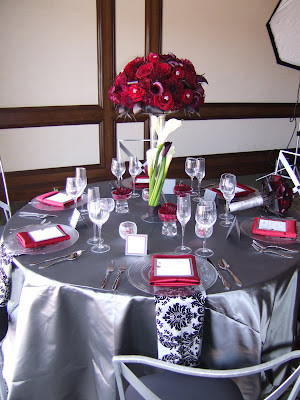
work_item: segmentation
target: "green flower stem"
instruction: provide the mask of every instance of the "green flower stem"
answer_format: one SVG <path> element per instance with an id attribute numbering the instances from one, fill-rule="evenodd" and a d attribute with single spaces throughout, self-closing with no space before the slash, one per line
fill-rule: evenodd
<path id="1" fill-rule="evenodd" d="M 158 174 L 153 191 L 151 196 L 149 199 L 149 205 L 154 206 L 158 205 L 159 200 L 161 193 L 162 188 L 164 180 L 163 177 L 164 177 L 166 161 L 166 157 L 163 157 L 162 161 L 161 162 Z"/>
<path id="2" fill-rule="evenodd" d="M 152 195 L 156 181 L 155 177 L 156 178 L 158 164 L 159 156 L 163 148 L 164 144 L 163 144 L 158 147 L 158 151 L 157 151 L 154 165 L 152 173 L 149 180 L 149 201 Z M 149 205 L 151 205 L 150 202 L 149 203 Z"/>

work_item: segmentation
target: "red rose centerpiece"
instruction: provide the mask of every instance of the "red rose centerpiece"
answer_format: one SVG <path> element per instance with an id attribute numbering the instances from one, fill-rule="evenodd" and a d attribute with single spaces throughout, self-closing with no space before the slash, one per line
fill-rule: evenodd
<path id="1" fill-rule="evenodd" d="M 177 205 L 176 205 L 172 203 L 166 203 L 159 209 L 158 213 L 159 217 L 163 222 L 162 230 L 162 234 L 166 236 L 176 236 L 177 234 L 177 227 L 176 223 L 177 219 Z"/>
<path id="2" fill-rule="evenodd" d="M 117 213 L 127 213 L 129 212 L 128 201 L 126 201 L 130 198 L 132 191 L 130 188 L 121 187 L 112 192 L 112 196 L 116 203 L 115 209 Z"/>
<path id="3" fill-rule="evenodd" d="M 173 190 L 175 195 L 179 195 L 179 196 L 187 193 L 191 194 L 192 192 L 192 188 L 185 184 L 181 183 L 176 185 L 175 185 Z"/>

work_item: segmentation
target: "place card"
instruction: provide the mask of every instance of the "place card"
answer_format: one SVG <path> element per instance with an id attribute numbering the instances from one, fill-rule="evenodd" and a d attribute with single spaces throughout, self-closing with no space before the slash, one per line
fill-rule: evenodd
<path id="1" fill-rule="evenodd" d="M 77 225 L 77 224 L 80 217 L 81 216 L 79 210 L 75 208 L 72 214 L 70 221 L 70 226 L 74 228 L 75 230 Z"/>
<path id="2" fill-rule="evenodd" d="M 174 187 L 176 184 L 176 179 L 165 179 L 162 190 L 165 195 L 168 194 L 174 194 L 174 190 L 173 192 Z"/>
<path id="3" fill-rule="evenodd" d="M 45 229 L 39 229 L 34 231 L 28 232 L 29 236 L 36 242 L 52 239 L 60 237 L 65 236 L 65 233 L 60 230 L 57 226 L 53 226 Z"/>
<path id="4" fill-rule="evenodd" d="M 68 195 L 66 193 L 62 193 L 60 192 L 48 197 L 47 196 L 47 200 L 51 200 L 50 201 L 63 204 L 68 202 L 72 201 L 72 198 Z"/>
<path id="5" fill-rule="evenodd" d="M 297 224 L 295 219 L 276 219 L 262 218 L 256 217 L 254 220 L 252 231 L 254 234 L 261 235 L 269 236 L 282 237 L 297 238 Z"/>
<path id="6" fill-rule="evenodd" d="M 235 216 L 227 232 L 226 239 L 228 239 L 228 238 L 232 232 L 234 228 L 236 229 L 234 230 L 236 230 L 239 240 L 241 236 L 241 232 L 237 217 Z"/>
<path id="7" fill-rule="evenodd" d="M 129 234 L 126 236 L 125 255 L 143 256 L 147 255 L 147 249 L 148 235 L 144 234 Z"/>
<path id="8" fill-rule="evenodd" d="M 193 272 L 192 268 L 191 259 L 187 258 L 183 259 L 183 258 L 155 258 L 154 271 L 154 275 L 159 276 L 192 276 Z"/>
<path id="9" fill-rule="evenodd" d="M 213 191 L 210 189 L 205 189 L 204 195 L 203 199 L 206 201 L 215 201 L 217 193 Z"/>

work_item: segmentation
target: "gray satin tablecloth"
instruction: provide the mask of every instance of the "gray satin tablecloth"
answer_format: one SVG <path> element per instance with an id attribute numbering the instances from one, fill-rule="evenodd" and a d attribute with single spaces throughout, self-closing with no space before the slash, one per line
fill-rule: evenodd
<path id="1" fill-rule="evenodd" d="M 129 200 L 129 214 L 112 213 L 102 230 L 103 239 L 111 246 L 111 251 L 103 254 L 92 253 L 86 242 L 92 235 L 92 224 L 87 220 L 88 227 L 81 223 L 77 228 L 80 235 L 79 240 L 71 247 L 58 253 L 65 254 L 78 249 L 86 250 L 78 260 L 71 262 L 64 262 L 43 270 L 28 266 L 30 262 L 51 258 L 52 254 L 31 256 L 25 255 L 16 257 L 13 275 L 13 291 L 11 303 L 19 303 L 17 323 L 11 316 L 10 325 L 10 337 L 13 341 L 13 354 L 4 355 L 12 358 L 12 373 L 8 380 L 9 388 L 8 400 L 30 399 L 35 400 L 99 400 L 116 400 L 117 394 L 111 358 L 117 354 L 139 354 L 157 357 L 157 346 L 154 299 L 152 295 L 138 290 L 127 279 L 126 274 L 122 274 L 118 290 L 114 293 L 111 288 L 116 272 L 111 273 L 106 290 L 99 290 L 109 259 L 114 259 L 117 268 L 124 257 L 125 241 L 118 236 L 119 223 L 127 220 L 136 221 L 138 232 L 148 234 L 148 254 L 172 251 L 180 243 L 181 237 L 180 225 L 176 237 L 161 236 L 161 224 L 149 224 L 141 220 L 141 215 L 147 211 L 147 205 L 141 198 Z M 227 292 L 219 279 L 207 291 L 204 332 L 201 360 L 204 365 L 213 368 L 227 368 L 251 365 L 273 358 L 292 349 L 294 340 L 296 315 L 298 311 L 299 297 L 298 268 L 300 256 L 289 259 L 257 253 L 251 246 L 251 239 L 243 233 L 240 241 L 235 232 L 226 240 L 226 230 L 216 222 L 212 238 L 207 239 L 207 245 L 216 252 L 211 260 L 215 261 L 224 256 L 244 284 L 242 289 L 236 286 L 227 271 L 223 272 L 233 288 Z M 186 229 L 185 243 L 195 250 L 203 244 L 194 232 L 194 211 Z M 259 387 L 246 379 L 240 384 L 246 399 L 255 399 Z M 30 223 L 35 224 L 36 220 L 25 220 L 16 214 L 9 222 L 4 233 L 4 239 L 10 234 L 9 229 Z M 59 217 L 55 219 L 55 223 L 67 224 L 72 211 L 54 211 Z M 237 213 L 239 221 L 261 213 L 260 208 Z M 111 197 L 109 185 L 105 182 L 99 184 L 102 197 Z M 138 258 L 126 255 L 127 267 Z M 28 211 L 38 211 L 29 204 L 24 209 Z M 175 196 L 167 196 L 169 201 L 176 202 Z M 10 309 L 16 304 L 9 304 Z"/>

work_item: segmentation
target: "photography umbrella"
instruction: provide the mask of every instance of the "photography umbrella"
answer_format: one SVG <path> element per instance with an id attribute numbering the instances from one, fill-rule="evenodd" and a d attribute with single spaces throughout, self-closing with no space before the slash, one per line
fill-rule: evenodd
<path id="1" fill-rule="evenodd" d="M 300 70 L 300 0 L 280 0 L 275 9 L 267 24 L 267 27 L 277 61 L 277 63 L 295 69 Z"/>

